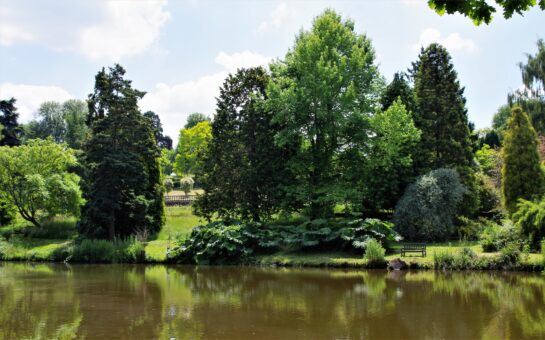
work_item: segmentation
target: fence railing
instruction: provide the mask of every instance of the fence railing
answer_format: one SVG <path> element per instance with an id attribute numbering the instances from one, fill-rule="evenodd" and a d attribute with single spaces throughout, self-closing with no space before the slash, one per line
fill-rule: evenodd
<path id="1" fill-rule="evenodd" d="M 198 195 L 194 195 L 191 194 L 187 195 L 165 195 L 165 205 L 168 206 L 180 206 L 191 205 L 195 200 L 197 196 Z"/>

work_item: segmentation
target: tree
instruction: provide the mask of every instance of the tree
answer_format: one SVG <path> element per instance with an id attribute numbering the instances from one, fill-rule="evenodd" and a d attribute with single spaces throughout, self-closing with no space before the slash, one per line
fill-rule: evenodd
<path id="1" fill-rule="evenodd" d="M 529 200 L 522 199 L 518 202 L 516 211 L 512 217 L 516 227 L 521 231 L 523 235 L 527 236 L 531 247 L 534 250 L 540 250 L 540 243 L 545 237 L 545 214 L 543 213 L 545 210 L 545 199 L 542 199 L 536 202 L 529 201 Z"/>
<path id="2" fill-rule="evenodd" d="M 428 0 L 428 4 L 430 8 L 436 11 L 439 15 L 443 15 L 445 12 L 449 14 L 459 13 L 469 18 L 477 25 L 479 25 L 483 22 L 489 24 L 491 21 L 496 10 L 495 6 L 503 9 L 503 16 L 507 19 L 511 18 L 514 13 L 517 13 L 521 15 L 536 5 L 536 0 L 494 0 L 495 4 L 491 5 L 491 1 L 481 0 L 453 1 L 451 0 Z M 545 0 L 539 0 L 539 7 L 543 10 L 545 10 Z"/>
<path id="3" fill-rule="evenodd" d="M 465 190 L 456 171 L 452 169 L 436 169 L 420 177 L 412 184 L 408 186 L 403 196 L 396 206 L 393 220 L 399 233 L 408 240 L 431 241 L 443 241 L 453 235 L 455 230 L 455 218 L 459 210 Z"/>
<path id="4" fill-rule="evenodd" d="M 77 162 L 72 150 L 63 145 L 55 144 L 50 137 L 46 140 L 36 139 L 16 148 L 0 147 L 0 197 L 17 208 L 17 210 L 24 219 L 41 228 L 42 218 L 49 218 L 59 214 L 69 214 L 78 216 L 80 206 L 83 202 L 79 185 L 79 177 L 69 171 Z"/>
<path id="5" fill-rule="evenodd" d="M 504 205 L 509 214 L 513 214 L 516 211 L 518 199 L 532 200 L 543 193 L 545 181 L 543 172 L 540 167 L 537 146 L 538 142 L 536 133 L 531 124 L 528 115 L 522 111 L 520 107 L 515 107 L 508 122 L 504 137 L 502 153 L 503 160 L 502 175 L 502 196 Z"/>
<path id="6" fill-rule="evenodd" d="M 470 135 L 463 91 L 457 78 L 457 74 L 451 62 L 451 58 L 447 50 L 440 45 L 433 43 L 425 49 L 421 50 L 418 61 L 413 64 L 412 72 L 414 79 L 414 87 L 417 109 L 413 116 L 416 127 L 422 131 L 421 143 L 415 161 L 417 168 L 417 173 L 421 174 L 434 169 L 452 167 L 468 167 L 471 163 L 472 159 Z"/>
<path id="7" fill-rule="evenodd" d="M 21 139 L 23 132 L 17 121 L 19 115 L 15 106 L 16 100 L 12 98 L 8 100 L 0 100 L 0 123 L 4 128 L 1 130 L 3 138 L 0 138 L 0 146 L 17 146 L 21 144 Z"/>
<path id="8" fill-rule="evenodd" d="M 353 21 L 343 19 L 332 10 L 326 10 L 323 14 L 315 18 L 310 31 L 302 31 L 297 37 L 294 47 L 287 54 L 284 60 L 271 65 L 272 71 L 272 80 L 268 90 L 270 108 L 276 112 L 274 121 L 282 127 L 275 139 L 280 146 L 287 146 L 296 141 L 301 146 L 289 161 L 289 167 L 298 180 L 288 187 L 288 193 L 294 200 L 308 205 L 308 212 L 311 218 L 331 216 L 335 203 L 345 195 L 346 184 L 339 181 L 339 173 L 336 169 L 336 160 L 338 155 L 350 149 L 355 135 L 361 139 L 365 139 L 367 121 L 369 117 L 378 107 L 378 99 L 383 83 L 375 63 L 375 53 L 368 37 L 355 33 Z"/>
<path id="9" fill-rule="evenodd" d="M 406 79 L 406 75 L 399 72 L 394 74 L 394 77 L 392 81 L 386 88 L 384 92 L 381 97 L 380 101 L 382 106 L 382 111 L 386 111 L 398 98 L 402 101 L 401 102 L 405 107 L 407 111 L 411 112 L 415 112 L 415 100 L 413 91 Z"/>
<path id="10" fill-rule="evenodd" d="M 37 119 L 30 122 L 25 126 L 25 139 L 27 140 L 39 138 L 44 139 L 51 136 L 56 143 L 62 143 L 65 141 L 66 125 L 63 115 L 62 105 L 58 102 L 53 101 L 49 101 L 41 104 L 36 114 Z"/>
<path id="11" fill-rule="evenodd" d="M 207 121 L 203 121 L 190 128 L 185 128 L 181 130 L 179 139 L 174 167 L 175 172 L 179 175 L 195 174 L 199 173 L 209 142 L 212 136 L 212 129 L 211 124 Z"/>
<path id="12" fill-rule="evenodd" d="M 201 180 L 204 191 L 196 203 L 195 209 L 198 214 L 207 218 L 216 215 L 226 220 L 237 219 L 260 221 L 268 218 L 283 207 L 284 193 L 282 187 L 290 182 L 290 176 L 286 168 L 286 161 L 290 151 L 287 147 L 276 146 L 273 139 L 281 126 L 273 122 L 274 112 L 265 107 L 267 85 L 270 77 L 263 68 L 239 69 L 235 74 L 229 75 L 220 89 L 214 121 L 212 123 L 212 135 L 199 177 Z"/>
<path id="13" fill-rule="evenodd" d="M 187 119 L 187 121 L 184 127 L 185 129 L 189 129 L 195 126 L 199 123 L 207 121 L 207 123 L 211 121 L 209 117 L 202 113 L 195 112 L 195 113 L 190 114 Z"/>
<path id="14" fill-rule="evenodd" d="M 193 178 L 189 177 L 184 177 L 180 179 L 180 189 L 184 192 L 186 196 L 193 190 L 194 182 Z"/>
<path id="15" fill-rule="evenodd" d="M 157 144 L 160 148 L 164 148 L 168 150 L 172 150 L 172 145 L 173 143 L 170 137 L 163 134 L 163 130 L 160 118 L 158 115 L 151 111 L 144 112 L 145 117 L 149 119 Z"/>
<path id="16" fill-rule="evenodd" d="M 526 54 L 527 60 L 518 64 L 523 82 L 524 88 L 508 94 L 507 104 L 502 106 L 494 116 L 493 121 L 493 128 L 501 134 L 505 128 L 507 121 L 511 114 L 511 109 L 516 106 L 520 106 L 523 111 L 528 113 L 533 127 L 539 135 L 545 135 L 545 65 L 545 42 L 540 38 L 537 43 L 538 50 L 534 55 L 530 54 Z"/>
<path id="17" fill-rule="evenodd" d="M 130 80 L 124 79 L 125 70 L 117 64 L 107 71 L 103 69 L 96 75 L 94 92 L 88 96 L 89 111 L 87 122 L 90 128 L 90 137 L 85 141 L 83 149 L 84 153 L 83 162 L 85 173 L 84 179 L 86 204 L 82 211 L 82 218 L 78 226 L 80 232 L 91 237 L 106 238 L 125 237 L 141 230 L 147 230 L 152 233 L 158 231 L 164 222 L 163 184 L 159 160 L 160 154 L 149 120 L 140 113 L 137 102 L 145 93 L 132 88 Z"/>
<path id="18" fill-rule="evenodd" d="M 89 132 L 89 129 L 86 124 L 86 118 L 88 114 L 88 104 L 81 100 L 72 99 L 64 102 L 62 105 L 63 118 L 66 125 L 66 132 L 64 138 L 65 142 L 72 148 L 81 150 L 86 137 Z"/>
<path id="19" fill-rule="evenodd" d="M 386 111 L 375 114 L 370 120 L 370 128 L 371 136 L 367 144 L 363 144 L 358 155 L 351 155 L 349 159 L 343 159 L 344 162 L 349 164 L 350 171 L 345 171 L 348 175 L 347 182 L 352 183 L 353 190 L 351 200 L 355 206 L 360 206 L 367 216 L 385 210 L 392 210 L 406 187 L 414 178 L 412 174 L 412 154 L 420 138 L 420 132 L 414 125 L 411 115 L 406 109 L 399 97 Z M 351 160 L 356 163 L 350 165 Z"/>

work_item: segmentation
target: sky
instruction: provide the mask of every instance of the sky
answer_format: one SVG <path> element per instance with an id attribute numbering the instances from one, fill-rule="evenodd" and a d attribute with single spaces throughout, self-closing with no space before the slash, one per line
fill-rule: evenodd
<path id="1" fill-rule="evenodd" d="M 126 78 L 132 80 L 134 87 L 147 93 L 139 104 L 143 111 L 152 110 L 160 116 L 165 132 L 176 141 L 189 113 L 202 112 L 213 117 L 219 87 L 227 75 L 240 67 L 266 65 L 272 60 L 284 57 L 301 29 L 310 29 L 313 19 L 329 7 L 355 22 L 356 31 L 370 38 L 375 49 L 381 73 L 389 82 L 396 71 L 406 71 L 417 57 L 421 47 L 437 41 L 449 50 L 461 84 L 465 89 L 469 119 L 479 128 L 490 126 L 493 113 L 506 101 L 507 93 L 523 86 L 518 63 L 525 60 L 526 53 L 535 53 L 538 38 L 545 38 L 545 12 L 536 8 L 506 21 L 498 11 L 490 25 L 475 26 L 469 19 L 459 15 L 438 15 L 428 7 L 425 0 L 312 1 L 233 0 L 0 0 L 0 99 L 16 98 L 21 122 L 32 120 L 38 107 L 44 101 L 63 101 L 71 98 L 84 99 L 92 92 L 96 73 L 102 68 L 119 63 L 127 70 Z"/>

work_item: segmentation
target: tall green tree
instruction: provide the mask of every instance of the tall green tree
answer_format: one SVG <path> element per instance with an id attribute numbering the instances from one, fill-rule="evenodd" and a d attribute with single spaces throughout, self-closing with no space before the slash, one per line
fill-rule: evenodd
<path id="1" fill-rule="evenodd" d="M 77 162 L 72 150 L 63 145 L 55 144 L 50 137 L 46 140 L 39 139 L 31 140 L 26 144 L 15 148 L 11 148 L 6 146 L 0 147 L 0 201 L 5 201 L 16 208 L 22 217 L 36 226 L 41 227 L 42 219 L 52 217 L 58 214 L 69 214 L 78 216 L 80 207 L 83 202 L 82 195 L 79 185 L 79 177 L 69 171 Z"/>
<path id="2" fill-rule="evenodd" d="M 420 131 L 415 127 L 411 115 L 407 110 L 399 97 L 386 111 L 377 113 L 371 118 L 369 131 L 371 136 L 366 144 L 362 144 L 357 154 L 353 154 L 347 158 L 343 158 L 344 163 L 349 165 L 349 169 L 344 172 L 348 183 L 352 184 L 350 199 L 354 206 L 358 207 L 368 216 L 385 211 L 392 211 L 407 185 L 411 183 L 414 178 L 412 168 L 412 154 L 420 138 Z M 350 164 L 351 160 L 355 164 Z"/>
<path id="3" fill-rule="evenodd" d="M 199 123 L 206 121 L 210 122 L 211 121 L 209 117 L 202 113 L 196 112 L 192 113 L 188 116 L 187 121 L 184 127 L 186 129 L 192 128 L 193 127 Z"/>
<path id="4" fill-rule="evenodd" d="M 392 81 L 386 88 L 384 92 L 381 97 L 380 102 L 382 106 L 382 111 L 386 111 L 398 98 L 401 99 L 401 103 L 405 106 L 406 110 L 411 112 L 415 112 L 415 100 L 413 91 L 408 82 L 406 78 L 406 75 L 400 72 L 395 73 Z"/>
<path id="5" fill-rule="evenodd" d="M 62 106 L 59 102 L 51 101 L 43 102 L 36 113 L 36 119 L 28 123 L 25 127 L 25 139 L 27 140 L 39 138 L 44 139 L 50 136 L 57 143 L 62 143 L 65 141 L 66 127 L 66 123 L 64 119 Z"/>
<path id="6" fill-rule="evenodd" d="M 532 126 L 528 115 L 524 112 L 519 107 L 515 107 L 508 122 L 504 137 L 502 153 L 503 160 L 502 175 L 502 196 L 504 205 L 507 211 L 512 214 L 516 211 L 518 199 L 532 200 L 543 193 L 545 181 L 544 175 L 539 163 L 539 156 L 537 148 L 538 142 L 536 133 Z"/>
<path id="7" fill-rule="evenodd" d="M 308 203 L 308 213 L 313 218 L 331 216 L 335 204 L 344 194 L 344 187 L 337 166 L 338 155 L 351 147 L 354 134 L 366 130 L 368 118 L 378 106 L 378 100 L 383 84 L 375 60 L 375 53 L 370 41 L 365 35 L 356 33 L 352 21 L 343 19 L 332 10 L 328 10 L 314 19 L 312 27 L 309 31 L 302 31 L 297 37 L 294 45 L 283 60 L 272 65 L 272 81 L 268 89 L 271 107 L 276 113 L 275 120 L 281 127 L 276 139 L 279 146 L 285 146 L 298 141 L 301 146 L 295 155 L 289 160 L 289 167 L 298 180 L 288 187 L 289 194 L 295 201 Z M 366 133 L 360 133 L 358 137 L 364 137 Z"/>
<path id="8" fill-rule="evenodd" d="M 78 226 L 81 233 L 94 237 L 105 238 L 124 237 L 145 229 L 151 232 L 157 232 L 164 222 L 164 209 L 162 176 L 160 166 L 160 154 L 150 122 L 138 109 L 138 101 L 146 93 L 132 88 L 130 80 L 124 79 L 125 70 L 117 64 L 107 71 L 103 69 L 96 75 L 94 92 L 90 94 L 88 99 L 89 111 L 87 122 L 90 128 L 90 137 L 85 141 L 83 163 L 85 170 L 84 183 L 86 203 L 82 211 L 82 218 Z"/>
<path id="9" fill-rule="evenodd" d="M 545 10 L 545 0 L 493 0 L 495 2 L 483 0 L 466 0 L 462 1 L 456 0 L 428 0 L 429 7 L 434 10 L 440 15 L 446 13 L 450 14 L 459 13 L 469 18 L 477 25 L 484 23 L 488 24 L 492 21 L 493 15 L 496 11 L 496 7 L 502 9 L 504 18 L 509 19 L 516 13 L 520 15 L 529 10 L 536 5 L 538 1 L 540 9 Z"/>
<path id="10" fill-rule="evenodd" d="M 89 129 L 86 124 L 86 118 L 88 114 L 88 104 L 84 101 L 75 99 L 71 99 L 64 102 L 62 105 L 63 118 L 66 125 L 66 130 L 64 140 L 71 148 L 80 150 L 89 131 Z"/>
<path id="11" fill-rule="evenodd" d="M 190 128 L 185 128 L 181 130 L 178 144 L 174 166 L 175 172 L 180 176 L 188 175 L 189 174 L 194 175 L 200 172 L 208 145 L 212 136 L 212 127 L 209 121 L 203 121 Z"/>
<path id="12" fill-rule="evenodd" d="M 16 100 L 15 98 L 12 98 L 8 100 L 0 100 L 0 124 L 4 127 L 1 131 L 3 138 L 0 138 L 0 146 L 17 146 L 21 144 L 21 140 L 23 131 L 17 120 L 18 120 L 19 115 L 15 106 Z"/>
<path id="13" fill-rule="evenodd" d="M 227 220 L 235 218 L 257 221 L 266 219 L 282 208 L 284 193 L 281 185 L 289 183 L 289 174 L 286 170 L 286 161 L 290 151 L 283 147 L 278 147 L 274 142 L 275 135 L 279 130 L 279 125 L 273 122 L 274 113 L 262 104 L 266 99 L 266 88 L 270 77 L 263 68 L 242 69 L 228 76 L 220 90 L 215 118 L 212 124 L 212 135 L 203 164 L 201 179 L 205 194 L 200 196 L 196 206 L 197 213 L 208 218 L 215 215 Z"/>
<path id="14" fill-rule="evenodd" d="M 468 167 L 472 160 L 470 134 L 465 104 L 466 100 L 463 95 L 464 90 L 460 85 L 449 54 L 447 50 L 439 44 L 434 43 L 421 50 L 418 61 L 413 64 L 412 74 L 414 78 L 414 89 L 417 108 L 413 116 L 416 127 L 422 131 L 422 137 L 415 161 L 418 174 L 422 174 L 434 169 L 453 167 Z"/>
<path id="15" fill-rule="evenodd" d="M 167 150 L 171 150 L 173 145 L 172 139 L 168 136 L 163 134 L 163 130 L 161 121 L 159 116 L 155 113 L 151 111 L 144 112 L 144 117 L 148 118 L 152 127 L 157 144 L 161 148 L 166 148 Z"/>

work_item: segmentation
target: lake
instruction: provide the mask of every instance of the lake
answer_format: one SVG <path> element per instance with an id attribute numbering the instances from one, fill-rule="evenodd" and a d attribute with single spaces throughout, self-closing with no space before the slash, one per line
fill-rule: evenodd
<path id="1" fill-rule="evenodd" d="M 282 269 L 239 267 L 211 267 L 144 265 L 75 265 L 51 264 L 0 263 L 0 339 L 35 338 L 39 339 L 64 338 L 106 339 L 113 338 L 138 339 L 249 339 L 357 339 L 366 338 L 411 339 L 545 338 L 545 277 L 538 274 L 488 272 L 448 273 L 429 271 L 398 272 L 308 269 Z"/>

